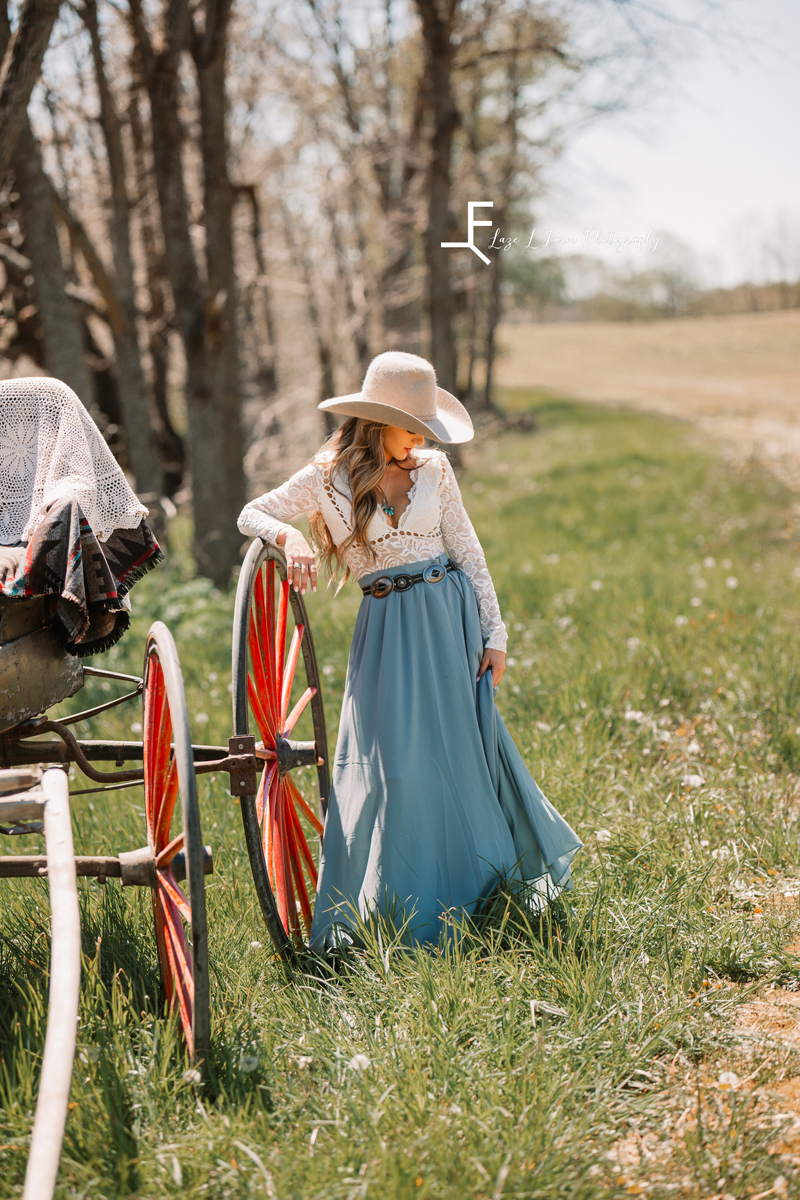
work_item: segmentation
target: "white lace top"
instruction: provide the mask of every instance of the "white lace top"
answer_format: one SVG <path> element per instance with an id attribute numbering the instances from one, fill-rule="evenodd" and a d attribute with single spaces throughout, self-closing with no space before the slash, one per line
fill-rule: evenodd
<path id="1" fill-rule="evenodd" d="M 446 551 L 451 559 L 470 579 L 478 602 L 482 630 L 487 647 L 505 651 L 507 635 L 483 551 L 468 516 L 450 462 L 440 450 L 415 451 L 419 466 L 410 472 L 412 483 L 408 506 L 394 529 L 379 506 L 367 531 L 378 560 L 371 560 L 363 548 L 355 545 L 346 551 L 345 562 L 357 579 L 374 571 L 436 557 Z M 279 487 L 250 502 L 242 512 L 237 527 L 247 536 L 258 536 L 275 546 L 278 533 L 288 528 L 284 521 L 319 509 L 337 546 L 342 544 L 351 530 L 351 495 L 347 481 L 338 475 L 334 484 L 330 477 L 331 452 L 324 452 Z"/>

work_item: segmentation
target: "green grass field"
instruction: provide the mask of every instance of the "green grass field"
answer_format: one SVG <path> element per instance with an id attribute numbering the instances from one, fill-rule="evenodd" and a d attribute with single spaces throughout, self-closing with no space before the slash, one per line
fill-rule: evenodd
<path id="1" fill-rule="evenodd" d="M 200 780 L 204 839 L 214 846 L 215 874 L 208 880 L 214 1033 L 213 1088 L 204 1092 L 192 1082 L 172 1022 L 162 1012 L 148 895 L 81 881 L 85 962 L 79 1040 L 58 1196 L 105 1197 L 448 1198 L 742 1197 L 797 1194 L 800 1145 L 783 1128 L 791 1119 L 770 1091 L 800 1069 L 792 1043 L 737 1029 L 739 1007 L 771 986 L 798 989 L 800 960 L 788 949 L 798 932 L 800 797 L 800 576 L 791 496 L 760 473 L 732 476 L 716 451 L 679 424 L 517 393 L 506 396 L 510 408 L 536 404 L 537 431 L 505 434 L 471 451 L 461 485 L 494 575 L 510 634 L 508 670 L 497 702 L 536 779 L 583 837 L 574 892 L 533 929 L 510 901 L 440 954 L 374 944 L 334 981 L 284 975 L 266 940 L 249 875 L 237 806 L 221 780 Z M 49 926 L 46 882 L 1 883 L 0 1197 L 21 1193 L 45 1023 Z M 99 665 L 139 671 L 149 621 L 162 617 L 173 631 L 181 654 L 196 742 L 226 741 L 230 731 L 230 638 L 232 599 L 191 578 L 178 525 L 172 560 L 134 589 L 134 628 Z M 77 852 L 116 853 L 145 842 L 141 789 L 73 800 Z M 336 598 L 320 593 L 310 603 L 333 743 L 357 594 L 351 584 Z M 99 718 L 84 735 L 138 737 L 139 711 L 128 707 Z M 96 679 L 72 703 L 73 710 L 108 697 Z M 7 853 L 36 853 L 37 839 L 17 839 Z"/>

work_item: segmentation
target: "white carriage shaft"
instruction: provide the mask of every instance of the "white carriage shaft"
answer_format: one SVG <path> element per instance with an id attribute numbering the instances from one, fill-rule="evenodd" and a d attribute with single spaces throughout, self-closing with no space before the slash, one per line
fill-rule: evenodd
<path id="1" fill-rule="evenodd" d="M 54 1191 L 66 1120 L 76 1042 L 80 981 L 80 925 L 74 851 L 70 816 L 68 779 L 64 771 L 52 768 L 43 774 L 44 818 L 52 923 L 52 933 L 48 1021 L 39 1092 L 22 1200 L 50 1200 Z"/>

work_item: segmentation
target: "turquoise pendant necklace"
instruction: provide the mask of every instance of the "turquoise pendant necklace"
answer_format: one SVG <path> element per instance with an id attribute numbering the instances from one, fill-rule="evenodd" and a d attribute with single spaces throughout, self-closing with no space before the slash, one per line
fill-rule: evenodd
<path id="1" fill-rule="evenodd" d="M 389 504 L 385 492 L 382 488 L 378 488 L 382 497 L 380 507 L 387 517 L 393 517 L 395 512 L 394 507 Z M 388 463 L 387 474 L 391 469 L 392 463 Z"/>

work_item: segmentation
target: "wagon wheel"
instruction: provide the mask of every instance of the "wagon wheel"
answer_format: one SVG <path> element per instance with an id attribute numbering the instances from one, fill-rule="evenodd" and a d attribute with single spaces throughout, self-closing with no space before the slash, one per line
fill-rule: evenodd
<path id="1" fill-rule="evenodd" d="M 155 927 L 161 977 L 171 1010 L 177 1007 L 184 1039 L 193 1061 L 200 1064 L 207 1058 L 210 1036 L 208 953 L 204 882 L 204 859 L 192 746 L 182 675 L 173 638 L 163 622 L 154 622 L 149 632 L 145 653 L 143 707 L 143 739 L 145 810 L 149 846 L 155 858 L 155 879 L 152 894 Z M 180 792 L 182 827 L 172 830 L 174 809 Z M 188 884 L 188 898 L 178 882 L 185 877 Z"/>
<path id="2" fill-rule="evenodd" d="M 240 799 L 245 835 L 256 889 L 268 931 L 279 954 L 287 954 L 303 940 L 301 925 L 310 930 L 317 872 L 300 815 L 321 835 L 329 788 L 329 771 L 324 713 L 316 655 L 302 595 L 288 585 L 284 553 L 257 539 L 251 546 L 240 573 L 236 597 L 233 636 L 233 718 L 235 735 L 247 734 L 251 726 L 259 739 L 255 752 L 264 763 L 257 794 Z M 318 812 L 303 798 L 292 777 L 292 769 L 305 765 L 316 766 Z M 298 741 L 291 739 L 298 722 L 309 706 L 314 740 Z M 292 707 L 292 694 L 301 650 L 306 686 Z M 287 653 L 287 624 L 293 624 Z"/>

